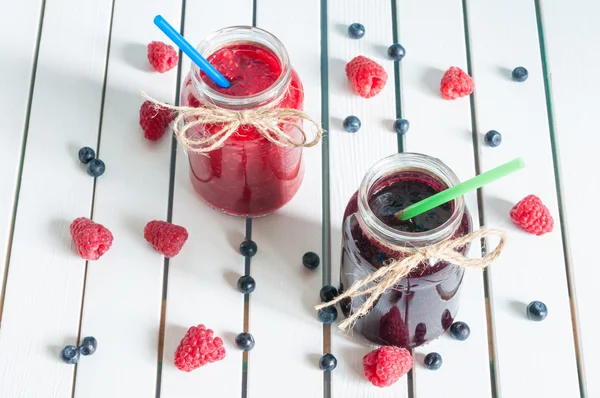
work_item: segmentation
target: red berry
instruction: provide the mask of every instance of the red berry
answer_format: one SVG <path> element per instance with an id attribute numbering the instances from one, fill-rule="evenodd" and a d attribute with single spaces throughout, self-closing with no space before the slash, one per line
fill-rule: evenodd
<path id="1" fill-rule="evenodd" d="M 163 73 L 171 69 L 177 65 L 178 61 L 178 56 L 176 51 L 173 47 L 162 42 L 152 41 L 148 46 L 148 59 L 153 68 L 158 72 Z"/>
<path id="2" fill-rule="evenodd" d="M 403 320 L 402 320 L 400 312 L 397 306 L 393 306 L 387 314 L 383 315 L 380 319 L 380 338 L 387 344 L 402 347 L 406 347 L 408 344 L 408 330 Z"/>
<path id="3" fill-rule="evenodd" d="M 470 95 L 474 89 L 473 79 L 468 74 L 458 67 L 453 66 L 446 71 L 441 81 L 441 85 L 440 90 L 443 98 L 446 99 L 451 100 Z"/>
<path id="4" fill-rule="evenodd" d="M 554 222 L 549 210 L 536 195 L 528 195 L 514 206 L 510 212 L 510 215 L 515 224 L 525 231 L 539 236 L 552 231 L 553 230 Z"/>
<path id="5" fill-rule="evenodd" d="M 145 138 L 146 138 L 152 141 L 156 141 L 163 136 L 174 116 L 172 111 L 166 108 L 157 105 L 149 101 L 145 101 L 140 108 L 140 125 L 143 129 Z"/>
<path id="6" fill-rule="evenodd" d="M 144 237 L 155 249 L 166 257 L 170 258 L 176 256 L 179 252 L 188 238 L 188 231 L 183 227 L 163 221 L 159 221 L 155 220 L 148 223 L 144 229 Z"/>
<path id="7" fill-rule="evenodd" d="M 383 346 L 369 353 L 363 357 L 363 367 L 364 373 L 367 378 L 374 386 L 381 387 L 385 387 L 390 386 L 396 382 L 412 368 L 413 364 L 413 359 L 408 350 L 402 348 L 391 346 Z"/>
<path id="8" fill-rule="evenodd" d="M 113 241 L 113 235 L 107 228 L 102 225 L 95 223 L 89 219 L 84 217 L 81 217 L 74 220 L 70 226 L 70 232 L 74 243 L 80 256 L 87 260 L 98 260 L 102 255 L 108 251 Z"/>
<path id="9" fill-rule="evenodd" d="M 223 345 L 222 339 L 218 337 L 213 337 L 213 331 L 201 324 L 199 325 L 190 327 L 182 340 L 176 350 L 174 358 L 174 363 L 177 368 L 183 371 L 188 372 L 210 363 L 224 359 L 226 355 L 226 351 Z"/>
<path id="10" fill-rule="evenodd" d="M 357 56 L 348 63 L 345 68 L 346 74 L 352 85 L 355 92 L 362 97 L 366 98 L 370 98 L 378 94 L 385 86 L 388 77 L 385 69 L 374 61 L 363 56 Z"/>

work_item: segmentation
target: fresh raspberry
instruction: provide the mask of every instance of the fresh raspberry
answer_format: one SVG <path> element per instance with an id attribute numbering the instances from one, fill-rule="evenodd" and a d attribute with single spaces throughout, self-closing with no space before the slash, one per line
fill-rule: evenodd
<path id="1" fill-rule="evenodd" d="M 370 98 L 378 94 L 385 86 L 388 77 L 385 69 L 374 61 L 363 56 L 357 56 L 348 63 L 345 68 L 346 74 L 352 85 L 355 92 L 362 97 L 366 98 Z"/>
<path id="2" fill-rule="evenodd" d="M 449 100 L 455 99 L 469 95 L 473 92 L 474 88 L 473 79 L 468 74 L 458 67 L 453 66 L 446 71 L 441 81 L 441 85 L 440 90 L 443 98 Z"/>
<path id="3" fill-rule="evenodd" d="M 183 227 L 163 221 L 154 220 L 147 224 L 144 229 L 144 237 L 155 249 L 166 257 L 170 258 L 176 256 L 179 252 L 188 238 L 188 231 Z"/>
<path id="4" fill-rule="evenodd" d="M 102 225 L 95 223 L 89 219 L 84 217 L 81 217 L 74 220 L 70 226 L 70 232 L 74 243 L 80 256 L 87 260 L 98 260 L 103 254 L 109 250 L 113 240 L 113 235 L 107 228 Z"/>
<path id="5" fill-rule="evenodd" d="M 148 46 L 148 59 L 153 68 L 158 72 L 163 73 L 171 69 L 177 65 L 178 61 L 178 56 L 176 51 L 173 47 L 162 42 L 152 41 Z"/>
<path id="6" fill-rule="evenodd" d="M 172 111 L 166 108 L 157 105 L 149 101 L 145 101 L 140 108 L 140 125 L 143 129 L 145 138 L 146 138 L 152 141 L 156 141 L 163 136 L 170 122 L 173 120 L 174 116 Z"/>
<path id="7" fill-rule="evenodd" d="M 363 357 L 363 367 L 364 373 L 367 378 L 374 386 L 381 387 L 385 387 L 390 386 L 396 382 L 412 368 L 413 364 L 413 359 L 408 350 L 393 346 L 383 346 L 369 353 Z"/>
<path id="8" fill-rule="evenodd" d="M 536 195 L 528 195 L 514 206 L 510 212 L 510 215 L 515 224 L 525 231 L 539 236 L 552 231 L 553 229 L 554 222 L 549 210 Z"/>
<path id="9" fill-rule="evenodd" d="M 207 364 L 221 360 L 225 358 L 226 354 L 222 339 L 218 337 L 213 337 L 213 331 L 201 324 L 199 325 L 190 327 L 182 340 L 176 350 L 174 358 L 174 363 L 177 368 L 182 371 L 189 372 Z"/>
<path id="10" fill-rule="evenodd" d="M 402 320 L 400 312 L 397 306 L 393 306 L 387 314 L 383 315 L 380 319 L 380 337 L 386 344 L 401 347 L 406 347 L 408 344 L 408 330 L 403 320 Z"/>

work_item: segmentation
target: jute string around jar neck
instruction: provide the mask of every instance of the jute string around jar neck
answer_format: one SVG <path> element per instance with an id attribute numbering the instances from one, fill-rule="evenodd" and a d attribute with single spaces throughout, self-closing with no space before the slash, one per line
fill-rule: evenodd
<path id="1" fill-rule="evenodd" d="M 173 125 L 173 132 L 181 144 L 190 152 L 205 154 L 223 146 L 226 140 L 234 134 L 243 126 L 252 126 L 265 138 L 272 143 L 281 147 L 312 147 L 318 143 L 324 132 L 320 125 L 305 112 L 291 108 L 276 108 L 277 102 L 267 105 L 252 109 L 239 111 L 227 109 L 208 104 L 198 107 L 174 106 L 157 100 L 142 92 L 142 96 L 158 107 L 169 109 L 176 113 Z M 219 130 L 213 134 L 203 134 L 193 133 L 188 137 L 187 131 L 196 126 L 208 124 L 218 126 Z M 314 137 L 309 140 L 308 136 L 302 125 L 302 120 L 306 120 L 315 127 Z M 299 130 L 300 140 L 293 139 L 284 131 L 286 127 Z"/>
<path id="2" fill-rule="evenodd" d="M 411 248 L 393 245 L 379 241 L 386 247 L 405 256 L 397 259 L 388 259 L 383 266 L 363 279 L 357 281 L 345 291 L 332 300 L 314 307 L 318 310 L 333 305 L 346 298 L 354 298 L 359 296 L 368 295 L 366 301 L 338 326 L 344 331 L 351 330 L 357 320 L 368 313 L 382 294 L 395 286 L 406 276 L 423 262 L 430 259 L 434 259 L 465 268 L 485 268 L 498 258 L 505 246 L 505 233 L 500 230 L 482 228 L 463 236 L 455 239 L 450 238 L 429 246 L 418 248 Z M 491 236 L 497 236 L 501 239 L 495 249 L 480 258 L 468 258 L 457 250 L 468 244 Z M 366 234 L 372 239 L 380 241 L 366 230 Z"/>

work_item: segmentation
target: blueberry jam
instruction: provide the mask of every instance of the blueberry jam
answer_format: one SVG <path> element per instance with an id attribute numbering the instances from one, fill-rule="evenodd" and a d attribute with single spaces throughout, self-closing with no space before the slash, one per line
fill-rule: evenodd
<path id="1" fill-rule="evenodd" d="M 354 329 L 375 344 L 405 347 L 416 347 L 435 339 L 451 326 L 458 310 L 460 288 L 464 270 L 447 263 L 439 262 L 423 262 L 397 285 L 383 294 L 369 313 L 358 320 Z M 394 214 L 410 205 L 433 195 L 447 187 L 440 179 L 421 171 L 402 171 L 383 178 L 374 184 L 369 191 L 368 204 L 373 215 L 386 225 L 402 234 L 417 234 L 425 240 L 429 232 L 433 233 L 445 228 L 455 228 L 448 233 L 454 237 L 463 236 L 471 231 L 470 216 L 465 208 L 461 222 L 450 226 L 455 207 L 454 202 L 447 203 L 406 221 L 400 221 Z M 344 246 L 342 262 L 340 293 L 348 286 L 365 277 L 375 269 L 382 267 L 388 259 L 400 259 L 402 255 L 382 244 L 381 240 L 373 239 L 373 230 L 367 235 L 362 228 L 369 228 L 364 222 L 359 224 L 357 192 L 348 203 L 344 217 L 343 232 Z M 358 297 L 351 300 L 342 301 L 341 306 L 344 315 L 348 316 L 365 301 L 366 297 Z M 464 254 L 468 247 L 459 250 Z"/>

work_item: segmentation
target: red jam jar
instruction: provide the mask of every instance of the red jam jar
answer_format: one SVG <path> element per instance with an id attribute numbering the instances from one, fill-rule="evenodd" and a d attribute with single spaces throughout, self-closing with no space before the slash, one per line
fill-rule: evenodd
<path id="1" fill-rule="evenodd" d="M 292 67 L 285 47 L 274 35 L 256 27 L 236 26 L 216 31 L 196 48 L 232 85 L 228 88 L 220 88 L 193 64 L 185 80 L 180 103 L 185 106 L 198 107 L 209 105 L 236 111 L 247 110 L 265 106 L 303 110 L 304 92 L 299 76 Z M 243 125 L 218 148 L 206 153 L 188 152 L 191 182 L 198 195 L 212 207 L 227 214 L 238 216 L 258 217 L 274 212 L 292 199 L 298 190 L 303 179 L 304 171 L 301 147 L 283 147 L 272 143 L 263 136 L 252 125 Z M 222 125 L 212 124 L 196 125 L 187 131 L 187 137 L 213 135 L 221 129 Z M 287 124 L 282 127 L 284 133 L 295 141 L 301 140 L 301 132 Z"/>
<path id="2" fill-rule="evenodd" d="M 421 154 L 401 153 L 382 159 L 367 172 L 358 191 L 351 198 L 345 211 L 343 225 L 343 251 L 340 280 L 340 292 L 358 280 L 363 279 L 392 259 L 402 259 L 405 255 L 393 250 L 389 246 L 418 248 L 431 245 L 446 239 L 459 237 L 472 232 L 472 222 L 462 197 L 406 221 L 399 221 L 394 214 L 412 204 L 459 183 L 457 176 L 440 160 Z M 465 269 L 448 263 L 431 259 L 421 264 L 391 289 L 385 291 L 368 313 L 357 320 L 354 329 L 374 344 L 404 347 L 415 347 L 437 338 L 450 327 L 458 311 L 460 289 Z M 340 303 L 343 312 L 348 317 L 366 301 L 364 296 L 343 299 Z M 469 247 L 463 247 L 459 251 L 465 254 Z"/>

